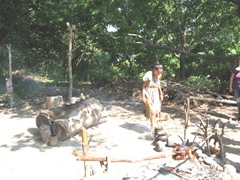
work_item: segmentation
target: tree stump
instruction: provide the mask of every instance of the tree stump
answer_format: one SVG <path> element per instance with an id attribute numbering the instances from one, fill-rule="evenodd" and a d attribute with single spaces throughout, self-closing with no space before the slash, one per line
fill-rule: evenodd
<path id="1" fill-rule="evenodd" d="M 78 97 L 73 97 L 70 99 L 70 103 L 73 104 L 80 101 L 80 98 Z"/>
<path id="2" fill-rule="evenodd" d="M 63 102 L 63 97 L 61 96 L 50 96 L 46 98 L 46 108 L 48 109 L 52 107 L 56 107 L 62 105 L 63 105 L 64 101 Z"/>

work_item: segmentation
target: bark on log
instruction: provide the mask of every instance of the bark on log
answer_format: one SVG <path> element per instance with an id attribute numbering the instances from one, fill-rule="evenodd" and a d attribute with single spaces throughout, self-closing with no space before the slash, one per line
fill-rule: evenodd
<path id="1" fill-rule="evenodd" d="M 48 143 L 50 135 L 51 135 L 50 126 L 48 125 L 41 125 L 39 129 L 40 129 L 40 133 L 42 140 L 44 143 Z"/>
<path id="2" fill-rule="evenodd" d="M 51 119 L 48 113 L 46 113 L 40 112 L 40 113 L 36 118 L 36 124 L 37 128 L 39 128 L 43 125 L 46 125 L 51 126 L 52 122 L 51 123 Z"/>
<path id="3" fill-rule="evenodd" d="M 106 121 L 106 119 L 101 117 L 104 111 L 104 107 L 100 104 L 98 100 L 92 98 L 88 98 L 90 99 L 82 100 L 74 104 L 65 104 L 61 106 L 55 107 L 45 110 L 41 111 L 37 117 L 36 118 L 36 125 L 39 129 L 42 125 L 46 125 L 50 126 L 51 130 L 51 134 L 57 136 L 58 140 L 63 141 L 79 133 L 82 127 L 88 128 L 94 126 L 95 126 Z"/>

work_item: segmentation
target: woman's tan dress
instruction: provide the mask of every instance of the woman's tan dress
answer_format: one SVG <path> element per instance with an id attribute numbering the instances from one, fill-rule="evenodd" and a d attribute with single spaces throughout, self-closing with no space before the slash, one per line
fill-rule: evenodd
<path id="1" fill-rule="evenodd" d="M 159 89 L 160 85 L 160 81 L 159 77 L 155 78 L 153 77 L 153 73 L 152 71 L 148 71 L 144 76 L 142 79 L 144 80 L 142 81 L 148 81 L 148 82 L 145 88 L 146 92 L 149 95 L 145 96 L 147 97 L 146 108 L 146 117 L 149 118 L 150 118 L 150 113 L 152 113 L 158 116 L 161 110 L 161 105 Z"/>

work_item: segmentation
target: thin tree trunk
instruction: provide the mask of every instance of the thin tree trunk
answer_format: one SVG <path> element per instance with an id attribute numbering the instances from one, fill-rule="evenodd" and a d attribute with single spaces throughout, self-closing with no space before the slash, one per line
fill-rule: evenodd
<path id="1" fill-rule="evenodd" d="M 69 103 L 72 97 L 73 82 L 72 73 L 72 35 L 73 37 L 72 33 L 73 35 L 72 31 L 72 27 L 68 21 L 67 24 L 69 32 L 69 45 L 68 60 L 69 76 Z"/>
<path id="2" fill-rule="evenodd" d="M 12 78 L 12 59 L 11 48 L 11 44 L 7 45 L 9 56 L 9 72 L 8 76 L 9 76 L 6 80 L 6 84 L 7 92 L 9 93 L 10 97 L 10 107 L 13 108 L 13 93 Z"/>
<path id="3" fill-rule="evenodd" d="M 186 55 L 182 54 L 180 56 L 180 80 L 185 80 L 186 79 L 185 72 L 185 68 L 186 64 L 185 60 L 185 56 Z"/>

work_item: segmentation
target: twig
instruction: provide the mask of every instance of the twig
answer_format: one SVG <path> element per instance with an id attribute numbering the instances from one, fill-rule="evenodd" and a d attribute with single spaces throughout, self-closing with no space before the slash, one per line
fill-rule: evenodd
<path id="1" fill-rule="evenodd" d="M 187 158 L 182 162 L 175 166 L 174 169 L 178 168 L 179 167 L 183 164 L 189 160 L 189 157 Z"/>
<path id="2" fill-rule="evenodd" d="M 189 147 L 192 148 L 198 145 L 199 145 L 207 140 L 213 135 L 215 134 L 211 133 L 211 134 L 207 136 L 209 137 L 207 137 L 203 140 L 195 144 L 191 144 L 193 145 Z"/>
<path id="3" fill-rule="evenodd" d="M 194 144 L 197 136 L 199 132 L 200 128 L 199 127 L 194 137 L 192 144 Z"/>

